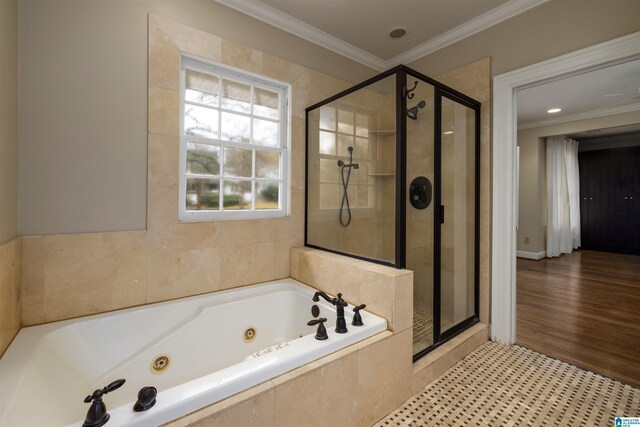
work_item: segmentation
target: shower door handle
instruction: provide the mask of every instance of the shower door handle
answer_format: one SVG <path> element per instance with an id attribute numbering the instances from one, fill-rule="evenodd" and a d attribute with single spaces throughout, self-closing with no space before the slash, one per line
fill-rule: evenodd
<path id="1" fill-rule="evenodd" d="M 445 220 L 445 209 L 444 205 L 441 205 L 440 208 L 440 223 L 443 224 L 444 224 Z"/>

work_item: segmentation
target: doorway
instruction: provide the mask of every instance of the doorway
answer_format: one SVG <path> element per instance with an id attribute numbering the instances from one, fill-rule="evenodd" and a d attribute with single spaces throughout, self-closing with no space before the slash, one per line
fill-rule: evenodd
<path id="1" fill-rule="evenodd" d="M 592 69 L 605 67 L 617 62 L 625 62 L 640 56 L 640 32 L 632 34 L 494 77 L 493 82 L 493 108 L 492 187 L 492 245 L 491 268 L 491 339 L 500 343 L 514 344 L 516 336 L 516 202 L 516 152 L 515 143 L 517 139 L 516 104 L 515 95 L 517 90 Z"/>

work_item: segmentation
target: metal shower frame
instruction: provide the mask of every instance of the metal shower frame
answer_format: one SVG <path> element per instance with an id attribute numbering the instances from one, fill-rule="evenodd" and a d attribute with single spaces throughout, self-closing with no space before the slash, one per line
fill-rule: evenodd
<path id="1" fill-rule="evenodd" d="M 442 96 L 475 111 L 475 188 L 474 273 L 474 314 L 443 333 L 440 328 L 441 306 L 441 225 L 443 221 L 443 211 L 434 208 L 434 225 L 433 312 L 433 344 L 413 356 L 414 362 L 442 344 L 479 321 L 479 250 L 480 218 L 480 102 L 427 76 L 404 65 L 397 66 L 305 109 L 305 133 L 306 143 L 305 166 L 305 223 L 304 238 L 305 246 L 375 263 L 401 269 L 406 268 L 406 222 L 407 178 L 407 99 L 415 87 L 407 90 L 407 76 L 411 76 L 432 85 L 434 89 L 434 171 L 433 206 L 441 206 L 442 138 L 441 120 L 442 116 Z M 396 154 L 395 237 L 395 262 L 392 263 L 309 244 L 307 235 L 308 215 L 309 138 L 308 133 L 309 113 L 317 108 L 335 101 L 392 75 L 396 75 Z"/>

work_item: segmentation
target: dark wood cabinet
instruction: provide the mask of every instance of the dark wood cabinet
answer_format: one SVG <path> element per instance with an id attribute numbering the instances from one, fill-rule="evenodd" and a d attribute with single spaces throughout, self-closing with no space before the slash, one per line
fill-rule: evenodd
<path id="1" fill-rule="evenodd" d="M 582 248 L 606 251 L 640 254 L 640 146 L 579 152 L 581 226 L 581 234 Z"/>

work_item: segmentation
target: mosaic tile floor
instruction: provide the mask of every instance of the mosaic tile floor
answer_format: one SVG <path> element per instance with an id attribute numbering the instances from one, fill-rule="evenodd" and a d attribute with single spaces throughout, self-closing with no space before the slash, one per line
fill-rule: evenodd
<path id="1" fill-rule="evenodd" d="M 609 426 L 614 426 L 614 418 L 618 416 L 640 417 L 640 390 L 635 388 L 518 346 L 509 346 L 489 342 L 480 347 L 420 392 L 410 398 L 399 408 L 377 423 L 375 427 L 406 426 Z"/>

